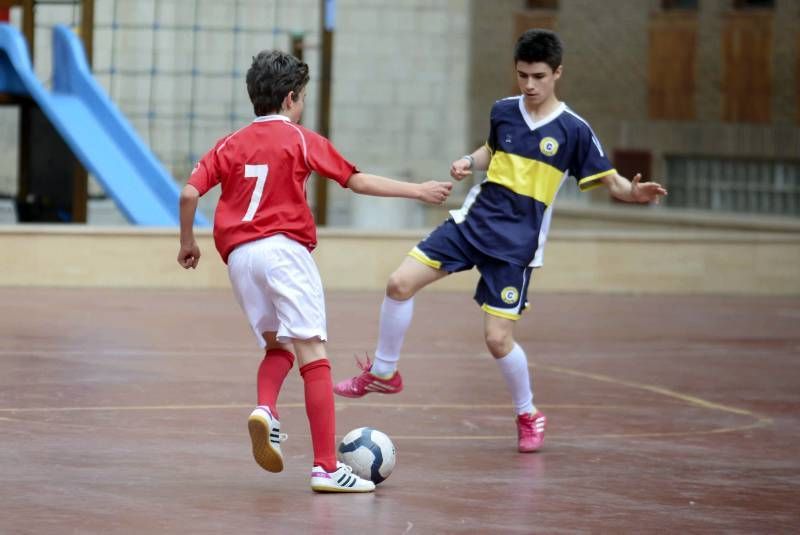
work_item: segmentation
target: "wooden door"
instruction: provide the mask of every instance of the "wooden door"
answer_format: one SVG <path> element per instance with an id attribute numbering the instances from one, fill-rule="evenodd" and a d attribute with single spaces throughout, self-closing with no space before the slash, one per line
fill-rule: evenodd
<path id="1" fill-rule="evenodd" d="M 733 122 L 768 123 L 771 119 L 773 64 L 772 58 L 773 44 L 773 16 L 771 12 L 756 11 L 729 12 L 724 21 L 722 41 L 723 69 L 723 120 Z"/>

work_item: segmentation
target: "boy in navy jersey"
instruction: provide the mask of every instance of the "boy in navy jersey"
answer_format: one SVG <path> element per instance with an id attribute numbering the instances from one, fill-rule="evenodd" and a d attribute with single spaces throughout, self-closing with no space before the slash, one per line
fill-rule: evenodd
<path id="1" fill-rule="evenodd" d="M 263 468 L 276 473 L 283 469 L 280 426 L 276 403 L 283 382 L 297 357 L 304 388 L 306 411 L 309 420 L 314 457 L 310 487 L 317 492 L 370 492 L 375 484 L 354 475 L 350 467 L 336 461 L 334 404 L 330 368 L 323 343 L 327 339 L 324 299 L 319 273 L 309 252 L 316 246 L 316 229 L 306 198 L 306 184 L 312 170 L 358 193 L 377 196 L 405 197 L 441 205 L 453 186 L 448 182 L 407 183 L 359 172 L 357 168 L 342 157 L 327 139 L 298 125 L 303 109 L 309 67 L 290 55 L 275 51 L 261 51 L 254 59 L 246 75 L 247 89 L 257 117 L 252 123 L 221 139 L 198 163 L 180 196 L 180 248 L 177 260 L 185 269 L 196 267 L 201 256 L 192 228 L 199 197 L 218 184 L 222 190 L 213 221 L 215 245 L 228 267 L 232 288 L 262 348 L 267 349 L 257 374 L 258 406 L 247 420 L 255 461 Z"/>
<path id="2" fill-rule="evenodd" d="M 462 207 L 414 248 L 389 279 L 381 312 L 379 337 L 374 362 L 361 363 L 363 373 L 335 385 L 336 394 L 356 398 L 369 392 L 396 393 L 402 391 L 402 379 L 396 369 L 401 347 L 413 313 L 413 296 L 422 288 L 450 274 L 477 267 L 481 275 L 474 298 L 484 312 L 485 343 L 499 366 L 516 408 L 519 452 L 532 452 L 541 448 L 547 418 L 534 407 L 526 354 L 513 338 L 514 326 L 524 308 L 533 268 L 540 267 L 554 200 L 563 181 L 575 176 L 582 191 L 605 183 L 613 197 L 627 202 L 650 203 L 667 192 L 657 183 L 641 183 L 638 173 L 631 182 L 613 170 L 589 124 L 556 98 L 554 88 L 562 73 L 562 46 L 556 34 L 545 30 L 528 30 L 517 41 L 514 58 L 521 95 L 496 102 L 491 111 L 489 136 L 485 145 L 452 163 L 450 170 L 452 178 L 462 180 L 474 170 L 487 170 L 487 179 L 470 190 Z"/>

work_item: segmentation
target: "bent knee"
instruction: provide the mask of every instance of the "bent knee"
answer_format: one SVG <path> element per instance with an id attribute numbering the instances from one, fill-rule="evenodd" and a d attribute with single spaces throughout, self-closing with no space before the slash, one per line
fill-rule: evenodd
<path id="1" fill-rule="evenodd" d="M 266 345 L 266 350 L 284 350 L 289 352 L 293 352 L 293 347 L 291 343 L 284 343 L 277 340 L 277 332 L 263 332 L 262 335 Z"/>
<path id="2" fill-rule="evenodd" d="M 501 331 L 490 331 L 485 334 L 485 342 L 487 348 L 494 358 L 501 358 L 507 355 L 512 351 L 514 344 L 513 337 L 508 333 Z"/>
<path id="3" fill-rule="evenodd" d="M 396 271 L 390 277 L 387 283 L 386 290 L 386 294 L 391 298 L 395 300 L 402 301 L 409 299 L 414 296 L 415 289 L 410 279 L 398 274 Z"/>

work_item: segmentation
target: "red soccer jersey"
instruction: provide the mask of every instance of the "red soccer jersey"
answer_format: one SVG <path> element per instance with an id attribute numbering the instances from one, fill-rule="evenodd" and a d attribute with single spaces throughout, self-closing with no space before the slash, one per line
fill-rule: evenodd
<path id="1" fill-rule="evenodd" d="M 343 158 L 328 140 L 280 115 L 260 116 L 249 125 L 220 140 L 197 164 L 188 182 L 202 195 L 219 183 L 222 189 L 214 219 L 214 237 L 216 246 L 224 262 L 233 249 L 240 244 L 277 234 L 283 234 L 313 250 L 316 245 L 316 227 L 306 197 L 306 184 L 312 170 L 339 183 L 343 187 L 357 170 L 355 166 Z"/>

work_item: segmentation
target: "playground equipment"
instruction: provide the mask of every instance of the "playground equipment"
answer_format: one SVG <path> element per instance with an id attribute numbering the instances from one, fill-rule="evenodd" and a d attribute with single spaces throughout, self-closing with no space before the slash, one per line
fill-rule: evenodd
<path id="1" fill-rule="evenodd" d="M 175 226 L 178 222 L 178 185 L 136 133 L 91 74 L 86 54 L 77 35 L 65 26 L 54 26 L 53 31 L 53 88 L 49 92 L 36 77 L 25 40 L 17 29 L 7 24 L 0 24 L 0 92 L 3 104 L 17 104 L 21 106 L 19 191 L 17 201 L 18 219 L 24 221 L 86 222 L 86 171 L 91 172 L 131 224 L 154 226 Z M 199 213 L 195 222 L 202 227 L 210 223 Z M 81 26 L 84 36 L 92 29 L 84 22 Z M 92 11 L 83 1 L 84 18 Z M 32 22 L 23 27 L 32 29 Z"/>

